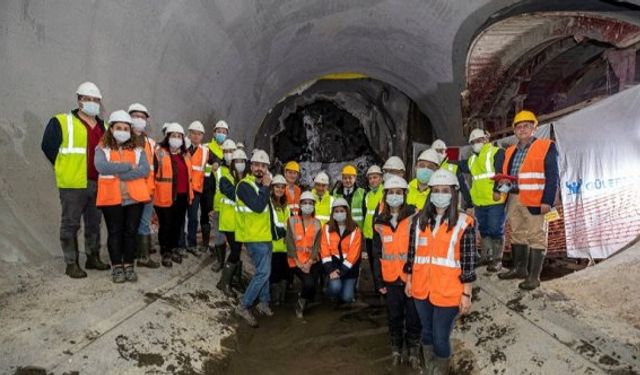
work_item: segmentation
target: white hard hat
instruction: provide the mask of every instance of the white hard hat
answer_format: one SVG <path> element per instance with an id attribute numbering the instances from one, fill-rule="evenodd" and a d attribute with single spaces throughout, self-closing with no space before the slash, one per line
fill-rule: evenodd
<path id="1" fill-rule="evenodd" d="M 286 185 L 287 183 L 285 179 L 282 175 L 278 174 L 274 176 L 271 182 L 271 185 L 275 185 L 279 184 L 282 185 Z"/>
<path id="2" fill-rule="evenodd" d="M 408 185 L 405 179 L 401 177 L 395 175 L 384 181 L 383 190 L 399 188 L 402 189 L 407 189 Z"/>
<path id="3" fill-rule="evenodd" d="M 243 149 L 245 148 L 244 144 L 241 142 L 237 142 L 236 144 L 236 148 Z"/>
<path id="4" fill-rule="evenodd" d="M 179 133 L 183 135 L 185 135 L 183 127 L 178 123 L 175 122 L 167 124 L 165 131 L 166 134 L 171 133 Z"/>
<path id="5" fill-rule="evenodd" d="M 247 159 L 247 155 L 246 154 L 243 150 L 239 149 L 236 149 L 232 154 L 232 160 L 235 160 L 240 159 L 245 160 Z"/>
<path id="6" fill-rule="evenodd" d="M 270 164 L 269 156 L 268 155 L 264 150 L 256 149 L 253 153 L 253 154 L 251 158 L 251 162 L 257 162 L 266 164 Z"/>
<path id="7" fill-rule="evenodd" d="M 385 163 L 383 167 L 384 170 L 395 170 L 406 171 L 404 163 L 398 156 L 391 156 Z"/>
<path id="8" fill-rule="evenodd" d="M 439 169 L 435 171 L 429 180 L 428 185 L 432 187 L 438 185 L 447 185 L 454 186 L 459 189 L 459 183 L 457 178 L 455 174 L 448 170 L 444 169 Z"/>
<path id="9" fill-rule="evenodd" d="M 382 175 L 383 174 L 381 169 L 380 167 L 376 165 L 373 165 L 369 167 L 366 173 L 367 177 L 368 176 L 372 174 L 378 174 Z"/>
<path id="10" fill-rule="evenodd" d="M 441 139 L 437 139 L 432 143 L 431 148 L 436 149 L 446 149 L 447 147 L 444 141 L 440 140 Z"/>
<path id="11" fill-rule="evenodd" d="M 418 161 L 425 161 L 432 162 L 436 164 L 440 164 L 440 158 L 439 154 L 434 150 L 436 149 L 427 149 L 420 154 L 418 158 Z"/>
<path id="12" fill-rule="evenodd" d="M 314 183 L 319 184 L 329 185 L 329 177 L 326 173 L 321 171 L 316 175 L 314 179 Z"/>
<path id="13" fill-rule="evenodd" d="M 345 207 L 349 208 L 349 205 L 346 199 L 345 199 L 341 197 L 340 198 L 336 198 L 332 203 L 331 208 L 333 209 L 337 207 Z"/>
<path id="14" fill-rule="evenodd" d="M 315 202 L 316 201 L 316 197 L 315 196 L 311 191 L 306 191 L 302 193 L 300 197 L 300 201 L 307 200 L 311 200 Z"/>
<path id="15" fill-rule="evenodd" d="M 203 124 L 199 121 L 194 121 L 189 125 L 188 130 L 198 131 L 204 133 L 205 133 L 205 129 Z"/>
<path id="16" fill-rule="evenodd" d="M 116 122 L 122 122 L 127 123 L 131 125 L 132 123 L 132 119 L 131 117 L 126 111 L 122 110 L 118 110 L 111 113 L 108 123 L 112 124 Z"/>
<path id="17" fill-rule="evenodd" d="M 77 95 L 87 96 L 102 99 L 102 96 L 100 91 L 96 85 L 94 83 L 90 82 L 85 82 L 81 84 L 80 84 L 76 92 Z"/>
<path id="18" fill-rule="evenodd" d="M 131 104 L 128 109 L 128 113 L 130 114 L 133 112 L 142 112 L 146 114 L 148 118 L 150 115 L 148 109 L 143 105 L 139 103 L 133 103 L 135 104 Z"/>
<path id="19" fill-rule="evenodd" d="M 218 128 L 222 128 L 228 130 L 229 130 L 229 127 L 225 120 L 221 120 L 217 122 L 214 128 L 214 130 Z"/>
<path id="20" fill-rule="evenodd" d="M 235 150 L 236 149 L 236 145 L 234 141 L 230 139 L 226 139 L 223 143 L 221 147 L 223 151 Z"/>
<path id="21" fill-rule="evenodd" d="M 488 134 L 483 129 L 475 128 L 477 129 L 473 129 L 469 137 L 469 143 L 471 143 L 479 138 L 488 137 Z"/>

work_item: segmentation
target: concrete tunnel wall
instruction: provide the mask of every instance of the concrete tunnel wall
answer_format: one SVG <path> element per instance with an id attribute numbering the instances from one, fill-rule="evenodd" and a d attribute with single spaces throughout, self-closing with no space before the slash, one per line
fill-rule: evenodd
<path id="1" fill-rule="evenodd" d="M 178 121 L 185 125 L 198 118 L 210 123 L 224 117 L 232 127 L 231 138 L 251 139 L 268 110 L 290 91 L 302 83 L 331 72 L 356 71 L 394 85 L 410 97 L 429 118 L 437 134 L 450 142 L 463 142 L 458 101 L 464 78 L 453 72 L 462 70 L 466 50 L 475 32 L 494 12 L 518 2 L 511 0 L 446 1 L 442 0 L 336 0 L 328 1 L 264 0 L 203 1 L 153 0 L 140 1 L 112 0 L 79 1 L 5 0 L 0 5 L 0 155 L 0 260 L 8 262 L 37 262 L 60 254 L 58 242 L 59 204 L 53 173 L 39 146 L 45 124 L 52 115 L 75 107 L 75 90 L 80 81 L 95 81 L 103 91 L 105 112 L 125 107 L 132 102 L 140 101 L 150 108 L 155 126 L 167 121 Z"/>

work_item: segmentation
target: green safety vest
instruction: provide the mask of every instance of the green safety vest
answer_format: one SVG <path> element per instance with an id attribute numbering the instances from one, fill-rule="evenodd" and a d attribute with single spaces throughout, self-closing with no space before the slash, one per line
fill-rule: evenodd
<path id="1" fill-rule="evenodd" d="M 205 144 L 213 154 L 221 160 L 225 160 L 223 158 L 224 154 L 222 149 L 220 145 L 214 140 L 216 139 L 212 139 L 208 144 Z M 212 171 L 212 167 L 210 164 L 206 164 L 205 167 L 205 178 L 211 176 Z M 215 211 L 219 211 L 218 210 L 214 208 Z"/>
<path id="2" fill-rule="evenodd" d="M 83 189 L 87 187 L 87 146 L 88 140 L 86 127 L 79 118 L 70 113 L 63 113 L 55 116 L 59 123 L 62 134 L 62 141 L 54 165 L 57 188 Z"/>
<path id="3" fill-rule="evenodd" d="M 352 199 L 350 205 L 351 214 L 353 219 L 358 226 L 362 228 L 364 218 L 363 215 L 362 208 L 365 194 L 365 190 L 361 188 L 356 188 L 352 196 Z M 343 197 L 342 193 L 334 193 L 334 198 Z"/>
<path id="4" fill-rule="evenodd" d="M 277 209 L 271 204 L 270 206 L 271 208 L 275 226 L 287 230 L 287 220 L 290 215 L 290 211 L 288 205 L 285 205 L 284 209 Z M 273 252 L 283 253 L 287 253 L 287 248 L 285 242 L 285 237 L 273 241 Z"/>
<path id="5" fill-rule="evenodd" d="M 491 179 L 495 176 L 494 163 L 495 154 L 499 151 L 499 147 L 494 146 L 490 143 L 486 143 L 482 148 L 478 155 L 474 154 L 467 161 L 472 178 L 472 183 L 470 193 L 474 206 L 490 206 L 504 203 L 504 197 L 499 201 L 493 201 L 493 193 L 494 181 Z"/>
<path id="6" fill-rule="evenodd" d="M 328 190 L 320 200 L 314 188 L 312 191 L 316 198 L 315 207 L 315 218 L 321 222 L 322 226 L 330 220 L 331 212 L 331 207 L 334 199 Z"/>
<path id="7" fill-rule="evenodd" d="M 373 221 L 376 210 L 382 200 L 384 193 L 383 187 L 381 184 L 376 191 L 370 191 L 366 193 L 365 200 L 366 212 L 364 217 L 364 221 L 362 229 L 365 239 L 373 239 Z"/>
<path id="8" fill-rule="evenodd" d="M 219 224 L 219 231 L 224 232 L 231 232 L 235 231 L 236 224 L 235 221 L 235 208 L 236 204 L 234 200 L 230 199 L 220 191 L 220 182 L 223 178 L 228 180 L 233 185 L 235 184 L 235 180 L 228 167 L 224 166 L 220 166 L 216 172 L 216 191 L 214 197 L 214 206 L 218 206 L 219 216 L 218 222 Z"/>
<path id="9" fill-rule="evenodd" d="M 243 243 L 252 242 L 268 242 L 272 241 L 270 213 L 268 204 L 263 211 L 257 213 L 251 210 L 240 198 L 237 193 L 238 187 L 243 183 L 248 184 L 257 194 L 259 189 L 255 182 L 255 177 L 250 174 L 241 180 L 236 189 L 236 203 L 235 210 L 236 226 L 235 230 L 236 240 Z"/>
<path id="10" fill-rule="evenodd" d="M 417 178 L 412 180 L 409 184 L 407 196 L 407 205 L 414 205 L 418 210 L 422 210 L 425 204 L 431 188 L 428 188 L 423 191 L 419 191 L 419 182 Z"/>
<path id="11" fill-rule="evenodd" d="M 459 167 L 455 164 L 451 164 L 449 163 L 445 160 L 441 165 L 440 167 L 441 169 L 445 169 L 453 173 L 454 175 L 457 174 L 458 168 Z"/>

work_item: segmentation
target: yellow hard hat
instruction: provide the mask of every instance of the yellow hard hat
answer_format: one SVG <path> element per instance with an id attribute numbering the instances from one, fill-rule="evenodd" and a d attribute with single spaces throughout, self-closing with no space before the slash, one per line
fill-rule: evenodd
<path id="1" fill-rule="evenodd" d="M 343 167 L 342 172 L 343 175 L 351 175 L 355 176 L 357 175 L 357 171 L 355 167 L 351 165 L 347 165 Z"/>
<path id="2" fill-rule="evenodd" d="M 525 122 L 532 122 L 536 128 L 538 124 L 538 120 L 533 112 L 527 110 L 523 110 L 523 111 L 518 112 L 514 118 L 512 126 L 515 127 L 518 123 Z"/>
<path id="3" fill-rule="evenodd" d="M 294 171 L 299 173 L 300 172 L 300 168 L 299 164 L 295 161 L 290 161 L 288 162 L 287 162 L 284 169 Z"/>

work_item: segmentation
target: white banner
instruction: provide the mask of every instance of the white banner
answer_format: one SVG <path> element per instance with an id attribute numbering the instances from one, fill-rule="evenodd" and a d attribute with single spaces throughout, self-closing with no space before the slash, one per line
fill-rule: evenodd
<path id="1" fill-rule="evenodd" d="M 567 252 L 569 257 L 607 258 L 634 239 L 640 232 L 640 85 L 606 99 L 554 122 L 554 131 L 559 152 L 560 186 L 564 210 Z"/>

